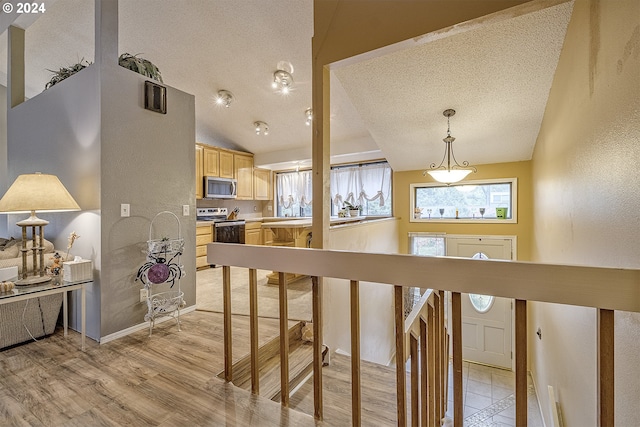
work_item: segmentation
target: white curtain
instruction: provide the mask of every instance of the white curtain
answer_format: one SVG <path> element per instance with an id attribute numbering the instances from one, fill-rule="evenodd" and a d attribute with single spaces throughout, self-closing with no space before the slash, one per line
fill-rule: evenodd
<path id="1" fill-rule="evenodd" d="M 287 173 L 278 173 L 276 176 L 276 181 L 278 201 L 278 205 L 286 209 L 288 209 L 294 205 L 298 205 L 302 207 L 306 207 L 312 205 L 312 171 L 303 171 Z"/>
<path id="2" fill-rule="evenodd" d="M 336 168 L 331 170 L 331 195 L 333 203 L 338 210 L 344 206 L 344 202 L 348 202 L 353 205 L 364 205 L 365 201 L 373 201 L 378 200 L 379 206 L 384 206 L 389 199 L 391 192 L 391 169 L 388 163 L 381 163 L 367 164 L 360 166 L 352 166 Z"/>
<path id="3" fill-rule="evenodd" d="M 348 202 L 353 205 L 364 205 L 365 201 L 372 202 L 378 200 L 379 206 L 383 207 L 389 202 L 391 195 L 391 182 L 392 170 L 387 162 L 333 168 L 330 173 L 331 197 L 337 211 L 344 206 L 344 202 Z M 277 200 L 278 206 L 284 209 L 309 207 L 312 203 L 312 170 L 295 172 L 285 172 L 276 174 Z"/>

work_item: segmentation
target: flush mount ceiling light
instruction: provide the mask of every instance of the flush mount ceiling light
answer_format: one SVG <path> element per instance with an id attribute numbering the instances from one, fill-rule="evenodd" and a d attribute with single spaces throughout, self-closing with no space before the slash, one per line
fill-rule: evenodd
<path id="1" fill-rule="evenodd" d="M 272 87 L 278 92 L 285 94 L 289 93 L 293 85 L 293 78 L 291 74 L 287 71 L 278 69 L 274 72 L 273 76 L 273 80 Z"/>
<path id="2" fill-rule="evenodd" d="M 442 140 L 445 142 L 446 146 L 444 157 L 437 167 L 435 163 L 431 163 L 429 170 L 423 172 L 423 176 L 428 174 L 437 181 L 442 183 L 449 184 L 458 182 L 465 178 L 471 172 L 477 172 L 476 167 L 470 167 L 468 161 L 463 161 L 462 165 L 458 164 L 453 152 L 452 143 L 454 142 L 455 138 L 451 136 L 450 129 L 449 120 L 451 116 L 455 115 L 455 110 L 451 109 L 448 109 L 443 112 L 443 116 L 447 117 L 447 136 Z"/>
<path id="3" fill-rule="evenodd" d="M 224 107 L 227 108 L 232 104 L 235 99 L 233 95 L 230 91 L 224 90 L 219 90 L 215 99 L 216 104 Z"/>
<path id="4" fill-rule="evenodd" d="M 263 135 L 265 136 L 269 134 L 269 128 L 268 124 L 262 121 L 256 121 L 255 123 L 254 121 L 254 126 L 256 135 Z"/>
<path id="5" fill-rule="evenodd" d="M 306 118 L 305 123 L 308 127 L 309 126 L 312 124 L 313 116 L 313 112 L 311 108 L 310 108 L 305 111 L 305 116 Z"/>

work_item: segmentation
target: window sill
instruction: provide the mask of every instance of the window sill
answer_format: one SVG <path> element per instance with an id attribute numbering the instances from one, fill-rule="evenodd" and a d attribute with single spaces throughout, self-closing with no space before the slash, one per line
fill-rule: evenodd
<path id="1" fill-rule="evenodd" d="M 453 223 L 476 224 L 517 224 L 517 219 L 515 218 L 504 219 L 490 218 L 478 218 L 474 219 L 470 218 L 457 218 L 459 219 L 451 218 L 411 218 L 409 222 L 416 223 Z"/>

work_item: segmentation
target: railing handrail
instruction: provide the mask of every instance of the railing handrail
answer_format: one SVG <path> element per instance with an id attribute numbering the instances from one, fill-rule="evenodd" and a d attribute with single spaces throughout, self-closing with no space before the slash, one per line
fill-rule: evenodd
<path id="1" fill-rule="evenodd" d="M 208 261 L 213 264 L 296 273 L 308 275 L 413 287 L 433 288 L 448 291 L 466 293 L 477 293 L 522 300 L 546 302 L 625 311 L 640 312 L 640 269 L 630 269 L 549 264 L 514 261 L 490 260 L 477 260 L 466 258 L 416 256 L 412 255 L 367 253 L 331 250 L 210 243 L 207 249 Z"/>

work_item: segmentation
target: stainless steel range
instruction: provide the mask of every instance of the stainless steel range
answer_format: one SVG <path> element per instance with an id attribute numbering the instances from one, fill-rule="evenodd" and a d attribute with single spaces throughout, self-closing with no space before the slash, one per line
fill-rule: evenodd
<path id="1" fill-rule="evenodd" d="M 227 208 L 197 208 L 196 213 L 196 221 L 211 221 L 214 227 L 213 232 L 213 241 L 216 242 L 245 244 L 245 219 L 228 219 L 228 212 Z"/>

